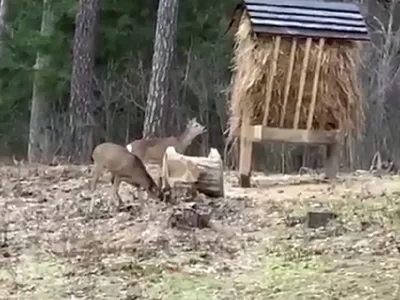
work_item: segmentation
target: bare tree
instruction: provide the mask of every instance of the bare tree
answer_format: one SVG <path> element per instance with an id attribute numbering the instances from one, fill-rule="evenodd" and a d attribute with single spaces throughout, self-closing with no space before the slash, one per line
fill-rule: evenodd
<path id="1" fill-rule="evenodd" d="M 166 111 L 171 103 L 170 95 L 172 67 L 175 55 L 177 28 L 177 22 L 179 7 L 179 0 L 160 0 L 158 8 L 154 47 L 154 51 L 152 63 L 152 72 L 148 94 L 143 133 L 143 137 L 158 136 L 165 134 L 163 129 L 166 125 Z"/>
<path id="2" fill-rule="evenodd" d="M 28 156 L 28 160 L 30 163 L 37 162 L 47 162 L 50 160 L 51 142 L 51 137 L 49 123 L 50 118 L 49 103 L 51 100 L 48 93 L 43 85 L 43 73 L 48 66 L 49 66 L 51 57 L 45 53 L 38 52 L 34 69 L 35 69 L 33 88 L 32 101 L 29 131 Z M 54 15 L 52 9 L 52 0 L 43 0 L 43 8 L 41 30 L 41 35 L 47 37 L 52 35 L 54 31 Z"/>
<path id="3" fill-rule="evenodd" d="M 74 160 L 82 163 L 90 160 L 91 153 L 93 146 L 93 128 L 92 105 L 94 102 L 94 70 L 95 48 L 95 38 L 97 30 L 99 10 L 100 10 L 100 0 L 80 0 L 77 14 L 75 20 L 75 30 L 73 52 L 73 62 L 71 84 L 70 116 L 70 124 L 73 146 L 71 150 L 71 155 Z"/>
<path id="4" fill-rule="evenodd" d="M 400 112 L 400 108 L 398 97 L 400 90 L 399 79 L 400 81 L 400 57 L 399 53 L 400 45 L 400 3 L 398 0 L 389 2 L 376 0 L 367 0 L 364 4 L 368 12 L 367 20 L 370 27 L 371 37 L 371 42 L 364 48 L 363 83 L 363 92 L 365 96 L 367 105 L 366 114 L 367 119 L 365 136 L 362 142 L 357 145 L 354 156 L 362 159 L 363 167 L 367 167 L 374 153 L 378 151 L 386 158 L 390 158 L 398 164 L 400 161 L 399 149 L 400 145 L 398 121 L 398 116 Z"/>

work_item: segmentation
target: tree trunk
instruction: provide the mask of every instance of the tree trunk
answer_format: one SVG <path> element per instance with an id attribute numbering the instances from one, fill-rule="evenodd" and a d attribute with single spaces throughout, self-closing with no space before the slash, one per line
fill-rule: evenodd
<path id="1" fill-rule="evenodd" d="M 49 124 L 50 117 L 49 104 L 50 98 L 43 85 L 43 73 L 50 64 L 51 56 L 38 52 L 34 69 L 35 69 L 33 88 L 31 112 L 30 117 L 28 153 L 28 159 L 29 163 L 48 163 L 51 159 L 51 144 Z M 47 37 L 52 35 L 54 31 L 54 15 L 52 9 L 52 0 L 43 0 L 43 8 L 41 30 L 41 35 Z"/>
<path id="2" fill-rule="evenodd" d="M 93 128 L 92 105 L 94 102 L 94 71 L 95 47 L 98 18 L 100 7 L 100 0 L 80 0 L 77 14 L 75 20 L 75 28 L 73 54 L 73 60 L 71 84 L 70 116 L 70 124 L 72 139 L 72 144 L 71 155 L 74 161 L 82 163 L 90 161 L 91 153 L 93 146 Z"/>
<path id="3" fill-rule="evenodd" d="M 9 23 L 8 16 L 9 16 L 11 0 L 0 0 L 0 60 L 4 59 L 3 58 L 4 49 L 6 41 L 8 28 L 8 21 Z M 0 88 L 3 84 L 3 78 L 0 78 Z M 0 96 L 0 102 L 1 100 L 1 94 Z"/>
<path id="4" fill-rule="evenodd" d="M 0 0 L 0 59 L 3 55 L 4 47 L 4 39 L 6 38 L 7 28 L 8 30 L 7 19 L 10 7 L 10 4 L 11 0 Z"/>
<path id="5" fill-rule="evenodd" d="M 171 103 L 170 94 L 172 66 L 174 59 L 176 44 L 177 26 L 177 22 L 179 6 L 179 0 L 160 0 L 157 15 L 157 22 L 155 35 L 154 50 L 152 62 L 152 72 L 147 100 L 143 133 L 144 138 L 155 136 L 161 136 L 165 134 L 164 129 L 166 125 L 166 111 Z"/>

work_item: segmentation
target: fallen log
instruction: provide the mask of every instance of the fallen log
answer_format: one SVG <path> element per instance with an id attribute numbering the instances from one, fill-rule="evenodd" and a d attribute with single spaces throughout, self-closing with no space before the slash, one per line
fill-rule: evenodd
<path id="1" fill-rule="evenodd" d="M 209 155 L 207 157 L 187 156 L 177 153 L 174 147 L 168 147 L 164 155 L 163 160 L 161 174 L 161 187 L 164 189 L 168 189 L 172 188 L 177 184 L 192 186 L 198 191 L 210 197 L 224 197 L 223 169 L 223 163 L 220 155 L 216 148 L 211 148 Z"/>

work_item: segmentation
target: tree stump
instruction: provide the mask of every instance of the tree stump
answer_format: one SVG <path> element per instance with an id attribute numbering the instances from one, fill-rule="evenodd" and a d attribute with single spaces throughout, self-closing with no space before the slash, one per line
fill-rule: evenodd
<path id="1" fill-rule="evenodd" d="M 331 212 L 323 212 L 309 211 L 308 213 L 307 211 L 306 222 L 306 226 L 309 228 L 314 228 L 325 227 L 331 219 L 335 219 L 339 216 L 335 213 Z"/>
<path id="2" fill-rule="evenodd" d="M 173 188 L 177 185 L 181 185 L 192 186 L 198 191 L 210 197 L 224 197 L 223 169 L 223 165 L 221 157 L 219 153 L 215 148 L 211 148 L 209 155 L 207 157 L 187 156 L 177 153 L 174 147 L 168 147 L 164 155 L 163 160 L 161 174 L 161 189 L 166 190 Z"/>
<path id="3" fill-rule="evenodd" d="M 186 205 L 174 209 L 168 221 L 168 225 L 173 228 L 184 229 L 197 228 L 201 229 L 204 228 L 209 227 L 212 211 L 209 207 L 201 207 L 194 203 L 187 203 Z"/>

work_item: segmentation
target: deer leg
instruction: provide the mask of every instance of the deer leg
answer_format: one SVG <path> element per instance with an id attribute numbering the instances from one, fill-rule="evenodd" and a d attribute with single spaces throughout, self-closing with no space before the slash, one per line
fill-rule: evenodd
<path id="1" fill-rule="evenodd" d="M 103 171 L 103 167 L 97 164 L 96 163 L 93 171 L 93 175 L 92 182 L 90 188 L 92 192 L 94 191 L 97 185 L 97 183 Z"/>
<path id="2" fill-rule="evenodd" d="M 98 181 L 100 177 L 103 170 L 103 168 L 99 165 L 96 164 L 93 172 L 93 176 L 90 188 L 91 192 L 94 192 Z M 95 199 L 93 196 L 91 199 L 89 210 L 90 213 L 92 213 L 94 209 L 95 203 Z"/>
<path id="3" fill-rule="evenodd" d="M 91 199 L 89 210 L 90 213 L 92 213 L 94 209 L 95 203 L 95 199 L 93 196 Z"/>
<path id="4" fill-rule="evenodd" d="M 144 206 L 144 194 L 142 188 L 140 186 L 136 186 L 136 189 L 138 194 L 138 198 L 140 202 L 142 207 Z"/>
<path id="5" fill-rule="evenodd" d="M 121 181 L 121 180 L 120 176 L 113 174 L 113 187 L 112 192 L 113 190 L 113 197 L 116 201 L 117 199 L 118 207 L 120 207 L 123 203 L 120 196 L 118 192 Z M 111 206 L 111 199 L 112 201 L 111 197 L 109 201 L 109 206 Z"/>

